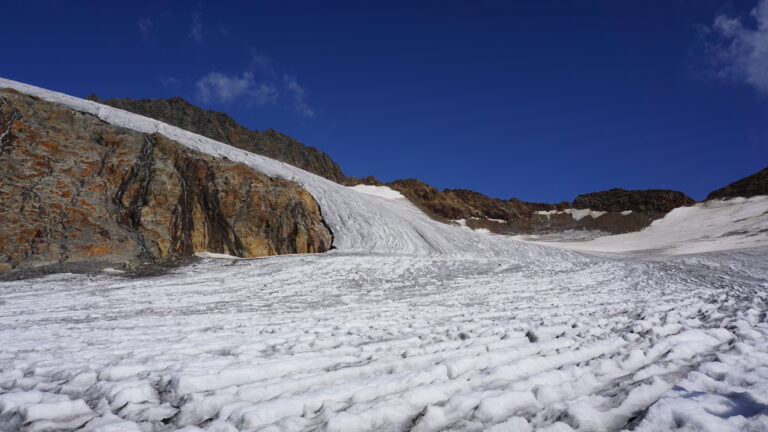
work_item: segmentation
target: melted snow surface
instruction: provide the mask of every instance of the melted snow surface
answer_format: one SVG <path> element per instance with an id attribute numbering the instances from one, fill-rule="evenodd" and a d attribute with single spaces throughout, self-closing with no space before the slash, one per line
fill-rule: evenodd
<path id="1" fill-rule="evenodd" d="M 156 276 L 133 279 L 113 272 L 93 275 L 58 274 L 36 279 L 0 283 L 0 430 L 184 431 L 487 431 L 738 430 L 768 429 L 768 247 L 692 255 L 634 254 L 592 255 L 547 247 L 435 222 L 385 188 L 340 186 L 296 168 L 197 136 L 149 119 L 87 101 L 0 79 L 0 87 L 11 87 L 97 115 L 106 121 L 146 132 L 158 131 L 193 148 L 246 163 L 265 173 L 298 181 L 314 194 L 335 234 L 338 252 L 241 260 L 218 254 L 203 254 L 199 263 Z M 666 251 L 696 251 L 762 245 L 766 241 L 764 197 L 677 210 L 637 236 L 645 247 L 666 237 Z M 729 235 L 725 229 L 747 231 Z"/>

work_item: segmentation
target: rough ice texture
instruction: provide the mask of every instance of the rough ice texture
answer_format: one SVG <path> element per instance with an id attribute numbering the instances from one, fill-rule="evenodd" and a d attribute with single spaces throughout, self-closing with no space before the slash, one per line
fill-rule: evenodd
<path id="1" fill-rule="evenodd" d="M 768 247 L 679 256 L 659 254 L 590 254 L 554 249 L 432 221 L 407 202 L 379 189 L 359 192 L 284 165 L 190 135 L 182 141 L 301 182 L 315 194 L 339 239 L 340 250 L 331 253 L 231 260 L 220 256 L 164 274 L 134 280 L 113 275 L 53 275 L 37 279 L 0 283 L 0 428 L 57 426 L 61 429 L 105 430 L 272 431 L 491 431 L 710 430 L 765 430 L 768 345 Z M 684 222 L 702 227 L 721 225 L 722 210 L 692 207 Z M 74 401 L 63 418 L 31 420 L 41 404 Z M 732 248 L 764 244 L 766 233 L 757 229 Z M 760 200 L 733 201 L 732 216 L 753 211 Z M 158 125 L 108 110 L 100 115 L 118 122 Z M 33 88 L 25 90 L 76 105 L 85 102 Z M 690 241 L 683 237 L 673 241 L 680 247 Z"/>
<path id="2" fill-rule="evenodd" d="M 294 183 L 268 177 L 243 164 L 218 158 L 190 149 L 159 134 L 146 134 L 104 123 L 96 117 L 8 90 L 0 90 L 0 120 L 11 119 L 0 155 L 0 271 L 52 265 L 59 266 L 90 263 L 119 264 L 157 262 L 190 255 L 199 251 L 219 252 L 244 257 L 264 256 L 284 253 L 321 252 L 330 249 L 332 237 L 324 223 L 317 204 L 309 193 Z"/>

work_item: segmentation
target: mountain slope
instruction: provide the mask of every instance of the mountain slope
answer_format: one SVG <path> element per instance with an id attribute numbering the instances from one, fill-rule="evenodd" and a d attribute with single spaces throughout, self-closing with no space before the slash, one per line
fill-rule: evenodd
<path id="1" fill-rule="evenodd" d="M 309 147 L 290 137 L 271 129 L 261 132 L 257 130 L 249 130 L 224 113 L 202 109 L 178 97 L 167 99 L 148 99 L 112 98 L 103 100 L 92 94 L 88 99 L 164 122 L 223 143 L 290 164 L 334 181 L 344 183 L 347 179 L 342 170 L 328 155 L 313 147 Z"/>
<path id="2" fill-rule="evenodd" d="M 707 196 L 707 200 L 720 199 L 727 199 L 737 197 L 743 197 L 747 198 L 760 195 L 768 195 L 768 166 L 762 170 L 756 173 L 734 182 L 724 187 L 712 192 Z"/>
<path id="3" fill-rule="evenodd" d="M 579 195 L 573 200 L 573 208 L 578 209 L 589 209 L 597 211 L 614 212 L 620 212 L 628 210 L 649 215 L 654 219 L 663 216 L 675 208 L 692 205 L 697 202 L 680 191 L 658 189 L 640 190 L 627 190 L 619 188 L 615 188 L 606 191 L 596 192 Z"/>

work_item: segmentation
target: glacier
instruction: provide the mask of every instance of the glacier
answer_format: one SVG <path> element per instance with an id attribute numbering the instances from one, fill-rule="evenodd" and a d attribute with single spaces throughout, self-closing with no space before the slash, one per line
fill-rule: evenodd
<path id="1" fill-rule="evenodd" d="M 194 149 L 248 164 L 262 173 L 295 181 L 313 193 L 335 235 L 335 251 L 244 260 L 209 253 L 195 263 L 153 276 L 136 277 L 110 272 L 98 274 L 58 274 L 0 284 L 0 430 L 159 431 L 553 431 L 768 430 L 768 197 L 713 202 L 675 211 L 642 232 L 568 244 L 535 243 L 435 222 L 393 190 L 381 187 L 345 187 L 286 164 L 234 148 L 150 119 L 89 101 L 1 78 L 0 85 L 98 116 L 109 123 L 148 133 L 158 132 Z"/>

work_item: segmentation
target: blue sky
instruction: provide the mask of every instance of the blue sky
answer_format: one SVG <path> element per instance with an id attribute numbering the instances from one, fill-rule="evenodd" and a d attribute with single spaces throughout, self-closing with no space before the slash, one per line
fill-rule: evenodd
<path id="1" fill-rule="evenodd" d="M 374 175 L 385 181 L 414 176 L 440 188 L 470 188 L 495 197 L 554 202 L 573 199 L 577 194 L 614 187 L 679 189 L 700 200 L 710 191 L 768 166 L 768 0 L 721 2 L 713 0 L 468 2 L 349 2 L 322 5 L 318 2 L 233 2 L 221 1 L 105 2 L 31 0 L 5 3 L 0 76 L 80 96 L 96 93 L 102 97 L 182 97 L 206 108 L 225 112 L 252 129 L 274 128 L 328 153 L 350 176 Z"/>

